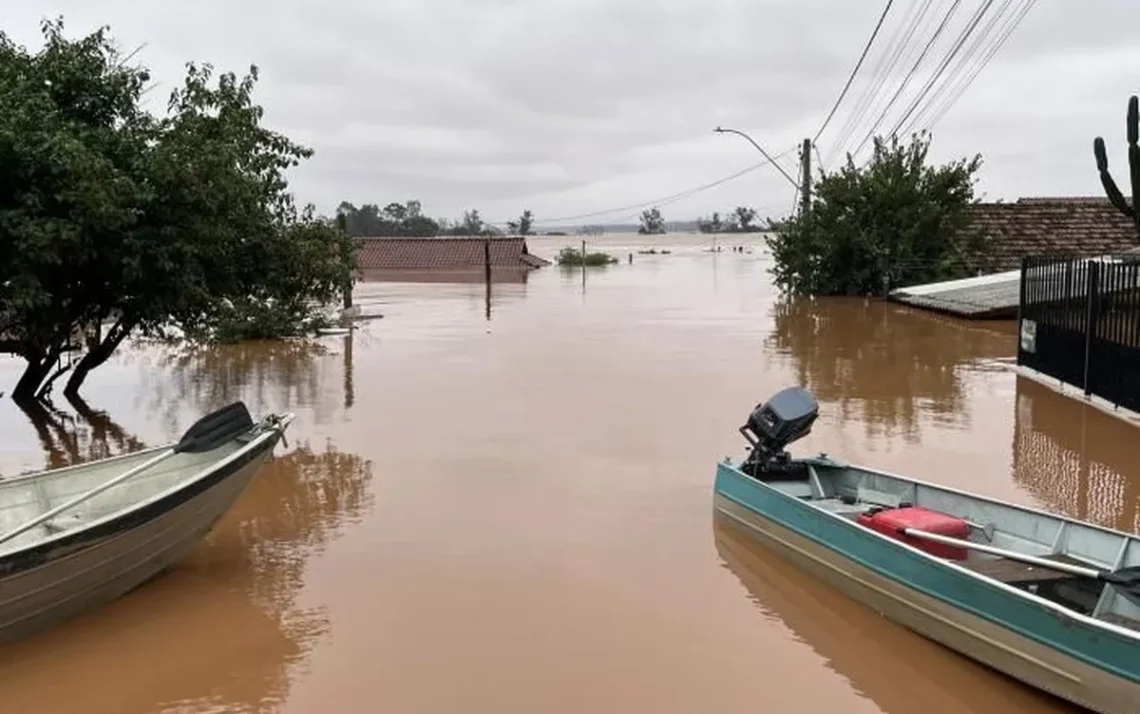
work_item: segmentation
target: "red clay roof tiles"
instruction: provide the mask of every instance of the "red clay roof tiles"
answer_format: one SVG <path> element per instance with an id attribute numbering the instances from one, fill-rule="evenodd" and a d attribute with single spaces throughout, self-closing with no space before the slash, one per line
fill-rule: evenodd
<path id="1" fill-rule="evenodd" d="M 493 267 L 518 267 L 537 268 L 551 263 L 528 252 L 525 239 L 521 237 L 494 237 L 489 239 L 476 237 L 386 238 L 357 238 L 357 268 L 362 271 L 389 270 L 457 270 L 482 268 L 485 260 L 485 241 L 490 241 L 490 260 Z"/>
<path id="2" fill-rule="evenodd" d="M 988 257 L 974 261 L 977 267 L 986 273 L 1017 269 L 1023 255 L 1058 253 L 1081 255 L 1119 254 L 1140 247 L 1140 241 L 1135 224 L 1102 197 L 1034 197 L 1021 199 L 1013 203 L 983 203 L 972 206 L 969 211 L 971 226 L 980 230 L 988 240 Z"/>

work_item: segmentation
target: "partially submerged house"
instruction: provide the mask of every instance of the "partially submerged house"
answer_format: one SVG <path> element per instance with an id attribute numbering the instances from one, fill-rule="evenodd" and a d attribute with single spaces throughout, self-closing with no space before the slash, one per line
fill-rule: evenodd
<path id="1" fill-rule="evenodd" d="M 488 256 L 492 282 L 524 283 L 530 271 L 552 263 L 530 253 L 525 237 L 365 237 L 357 239 L 357 281 L 418 282 L 483 282 L 486 278 Z"/>
<path id="2" fill-rule="evenodd" d="M 977 277 L 899 288 L 890 293 L 891 300 L 917 307 L 974 319 L 1015 319 L 1020 297 L 1020 267 L 1023 256 L 1066 255 L 1081 258 L 1130 253 L 1140 248 L 1135 225 L 1104 197 L 1033 197 L 1010 203 L 979 203 L 970 208 L 967 230 L 980 232 L 986 246 L 986 253 L 970 258 Z"/>

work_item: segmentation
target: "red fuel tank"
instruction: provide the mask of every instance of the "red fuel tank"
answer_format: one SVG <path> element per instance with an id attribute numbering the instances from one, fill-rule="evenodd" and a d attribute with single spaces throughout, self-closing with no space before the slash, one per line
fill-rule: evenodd
<path id="1" fill-rule="evenodd" d="M 899 528 L 911 528 L 949 537 L 965 540 L 969 533 L 969 527 L 965 520 L 950 515 L 920 507 L 908 506 L 909 507 L 891 508 L 860 515 L 857 521 L 862 525 L 938 557 L 955 560 L 964 560 L 967 556 L 967 550 L 963 548 L 907 536 L 899 532 Z"/>

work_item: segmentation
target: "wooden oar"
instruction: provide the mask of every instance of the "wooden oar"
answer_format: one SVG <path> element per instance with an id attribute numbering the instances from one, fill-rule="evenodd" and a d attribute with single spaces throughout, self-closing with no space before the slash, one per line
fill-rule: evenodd
<path id="1" fill-rule="evenodd" d="M 1116 588 L 1122 595 L 1135 604 L 1140 605 L 1140 566 L 1132 566 L 1113 571 L 1103 571 L 1048 559 L 932 533 L 912 528 L 899 528 L 900 533 L 910 536 L 987 553 L 1045 568 L 1098 580 L 1109 584 Z"/>
<path id="2" fill-rule="evenodd" d="M 173 447 L 80 495 L 1 535 L 0 543 L 5 542 L 49 520 L 59 514 L 125 481 L 143 471 L 178 453 L 203 453 L 218 448 L 251 428 L 254 423 L 244 404 L 239 401 L 217 410 L 201 418 L 190 427 Z"/>

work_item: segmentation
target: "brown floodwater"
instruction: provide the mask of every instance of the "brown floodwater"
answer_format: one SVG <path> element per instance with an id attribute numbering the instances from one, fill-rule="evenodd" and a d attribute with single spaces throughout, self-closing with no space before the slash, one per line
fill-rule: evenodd
<path id="1" fill-rule="evenodd" d="M 0 399 L 0 475 L 61 465 L 174 439 L 201 413 L 240 397 L 256 412 L 287 409 L 297 414 L 287 445 L 198 550 L 173 571 L 98 611 L 0 649 L 0 712 L 41 711 L 93 714 L 395 712 L 884 712 L 1067 712 L 1069 708 L 891 624 L 764 551 L 712 516 L 711 489 L 717 459 L 743 452 L 737 428 L 756 404 L 788 384 L 806 384 L 822 402 L 822 417 L 798 451 L 819 451 L 1130 530 L 1140 528 L 1140 444 L 1133 427 L 1012 374 L 1001 365 L 1014 354 L 1012 324 L 971 324 L 861 298 L 779 302 L 757 239 L 726 240 L 749 251 L 708 253 L 705 237 L 680 235 L 654 239 L 614 235 L 590 241 L 622 256 L 622 263 L 586 272 L 543 267 L 522 284 L 494 285 L 488 309 L 484 285 L 444 284 L 359 284 L 356 302 L 384 317 L 310 347 L 295 344 L 247 345 L 200 351 L 135 346 L 92 375 L 84 404 L 57 403 L 32 418 Z M 578 238 L 532 239 L 531 251 L 548 257 Z M 20 365 L 0 360 L 0 390 L 11 386 Z M 636 254 L 649 244 L 667 245 L 670 255 Z"/>

